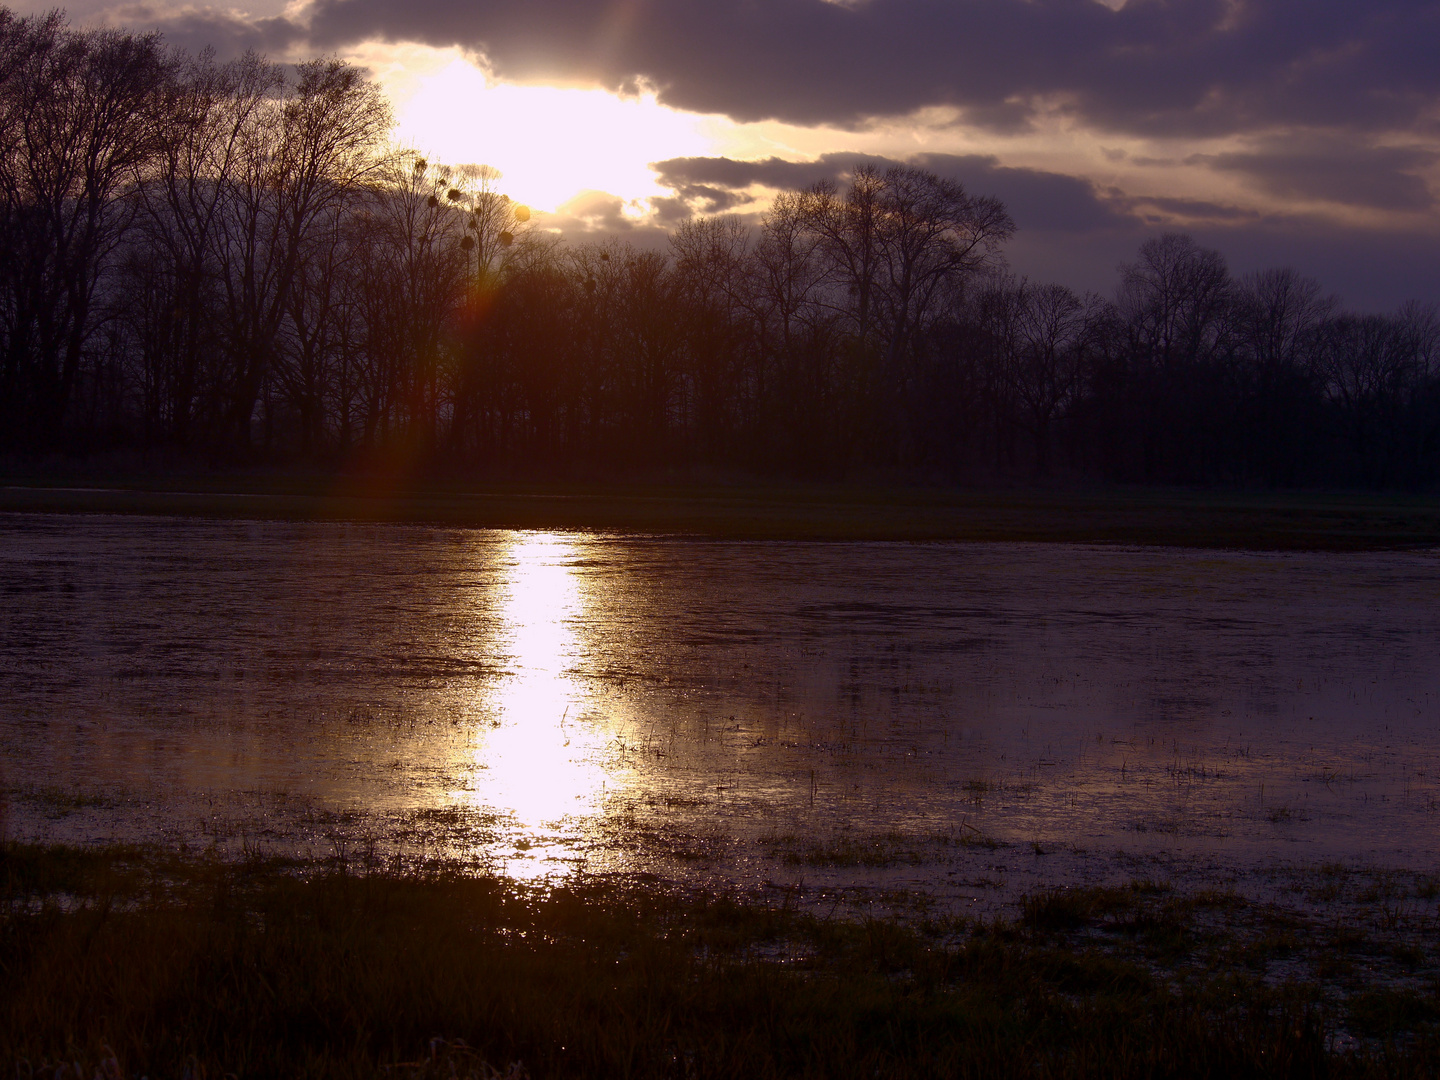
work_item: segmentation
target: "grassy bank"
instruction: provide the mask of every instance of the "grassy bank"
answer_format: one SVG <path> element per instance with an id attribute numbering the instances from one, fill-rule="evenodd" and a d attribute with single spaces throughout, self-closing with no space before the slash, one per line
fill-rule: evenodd
<path id="1" fill-rule="evenodd" d="M 1011 922 L 980 924 L 930 917 L 863 919 L 713 896 L 672 894 L 640 882 L 583 882 L 532 890 L 435 866 L 387 867 L 189 860 L 144 849 L 79 850 L 10 844 L 0 854 L 0 1066 L 20 1077 L 88 1075 L 139 1077 L 363 1076 L 698 1077 L 1069 1077 L 1426 1076 L 1440 1066 L 1436 989 L 1378 987 L 1338 1000 L 1321 980 L 1267 977 L 1244 957 L 1286 947 L 1274 915 L 1225 896 L 1175 894 L 1153 885 L 1049 894 L 1029 899 Z M 1374 944 L 1352 934 L 1327 943 L 1326 951 L 1363 958 Z"/>
<path id="2" fill-rule="evenodd" d="M 1366 550 L 1440 545 L 1440 499 L 1417 496 L 1102 488 L 995 490 L 842 488 L 815 486 L 772 487 L 577 485 L 412 486 L 378 480 L 279 476 L 207 476 L 163 479 L 16 476 L 0 482 L 0 511 L 129 513 L 252 519 L 390 521 L 521 529 L 561 529 L 695 535 L 735 539 L 1042 541 L 1120 543 L 1265 550 Z"/>

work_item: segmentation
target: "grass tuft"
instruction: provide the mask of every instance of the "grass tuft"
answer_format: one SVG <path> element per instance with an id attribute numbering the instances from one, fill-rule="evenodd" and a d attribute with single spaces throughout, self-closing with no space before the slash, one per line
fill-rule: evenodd
<path id="1" fill-rule="evenodd" d="M 585 880 L 531 887 L 438 864 L 189 860 L 148 848 L 80 849 L 0 845 L 0 1067 L 25 1080 L 284 1076 L 509 1079 L 561 1077 L 1219 1077 L 1426 1076 L 1440 1059 L 1434 994 L 1417 990 L 1387 997 L 1356 995 L 1343 1014 L 1312 984 L 1266 981 L 1239 964 L 1224 970 L 1159 969 L 1151 957 L 1087 939 L 1095 932 L 1145 936 L 1202 916 L 1232 914 L 1226 897 L 1190 897 L 1151 887 L 1054 891 L 1027 900 L 1019 924 L 982 925 L 930 915 L 920 919 L 828 917 L 787 901 L 778 907 L 731 895 L 654 891 L 645 881 Z M 1368 1041 L 1341 1057 L 1327 1051 L 1343 1018 Z"/>

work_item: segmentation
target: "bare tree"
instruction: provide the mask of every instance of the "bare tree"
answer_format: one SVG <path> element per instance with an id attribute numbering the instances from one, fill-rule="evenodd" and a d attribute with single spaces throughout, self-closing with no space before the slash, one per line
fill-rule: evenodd
<path id="1" fill-rule="evenodd" d="M 1237 452 L 1250 460 L 1248 469 L 1274 484 L 1294 484 L 1305 468 L 1306 445 L 1313 446 L 1318 419 L 1315 408 L 1322 376 L 1315 366 L 1316 351 L 1322 328 L 1338 306 L 1334 297 L 1324 296 L 1319 283 L 1287 267 L 1246 274 L 1240 281 L 1234 297 L 1234 329 L 1240 361 L 1234 393 L 1244 398 L 1233 437 L 1246 442 Z"/>
<path id="2" fill-rule="evenodd" d="M 223 344 L 217 329 L 223 309 L 218 272 L 223 223 L 235 193 L 236 172 L 243 166 L 247 132 L 283 84 L 282 70 L 250 53 L 231 63 L 218 66 L 208 52 L 182 63 L 169 97 L 169 127 L 159 155 L 136 190 L 141 212 L 128 266 L 135 279 L 152 282 L 154 305 L 122 304 L 122 317 L 133 323 L 156 395 L 147 413 L 153 427 L 178 446 L 187 444 L 197 423 L 213 430 L 219 423 L 228 392 L 218 360 Z"/>
<path id="3" fill-rule="evenodd" d="M 1095 342 L 1095 328 L 1102 315 L 1103 301 L 1093 295 L 1082 298 L 1061 284 L 1031 286 L 1023 282 L 1018 287 L 1018 323 L 1013 355 L 1007 371 L 1021 411 L 1022 421 L 1033 438 L 1035 470 L 1040 476 L 1050 473 L 1052 428 L 1079 396 L 1088 366 L 1088 354 Z"/>
<path id="4" fill-rule="evenodd" d="M 463 300 L 467 273 L 466 210 L 449 170 L 430 166 L 424 159 L 404 156 L 378 173 L 377 183 L 367 189 L 363 205 L 368 234 L 363 274 L 356 285 L 363 300 L 372 365 L 387 372 L 386 394 L 397 410 L 394 417 L 412 443 L 427 450 L 437 445 L 443 404 L 441 380 L 448 323 Z"/>
<path id="5" fill-rule="evenodd" d="M 849 186 L 842 194 L 832 183 L 819 183 L 802 196 L 802 215 L 827 268 L 831 302 L 845 317 L 852 333 L 850 415 L 842 421 L 857 434 L 868 431 L 871 440 L 907 454 L 904 444 L 925 410 L 915 350 L 935 318 L 973 275 L 998 265 L 1001 246 L 1015 228 L 1003 205 L 993 198 L 971 196 L 962 185 L 919 169 L 895 166 L 883 172 L 863 163 L 854 170 Z"/>
<path id="6" fill-rule="evenodd" d="M 465 250 L 473 253 L 476 284 L 483 287 L 493 284 L 493 279 L 513 256 L 525 251 L 529 242 L 535 240 L 530 209 L 494 188 L 501 174 L 491 166 L 465 166 L 454 173 L 455 186 L 448 183 L 444 198 L 465 211 L 464 226 L 467 234 L 463 242 Z M 452 179 L 447 171 L 446 180 Z"/>
<path id="7" fill-rule="evenodd" d="M 881 271 L 882 259 L 881 250 L 884 212 L 881 201 L 885 180 L 872 165 L 858 165 L 853 172 L 850 184 L 843 193 L 830 181 L 819 182 L 801 195 L 799 210 L 806 228 L 813 233 L 826 264 L 829 277 L 841 291 L 836 307 L 852 319 L 853 332 L 863 346 L 873 331 L 876 280 Z"/>
<path id="8" fill-rule="evenodd" d="M 5 265 L 0 386 L 11 430 L 32 441 L 59 438 L 89 340 L 97 325 L 96 295 L 133 213 L 134 203 L 128 196 L 142 172 L 160 150 L 167 131 L 165 93 L 173 71 L 157 35 L 133 35 L 111 30 L 73 31 L 58 14 L 17 21 L 7 14 L 0 31 L 5 69 L 0 78 L 0 188 L 3 192 Z"/>
<path id="9" fill-rule="evenodd" d="M 1431 367 L 1440 337 L 1440 323 L 1433 308 L 1411 304 L 1395 315 L 1341 316 L 1330 319 L 1320 334 L 1318 354 L 1329 397 L 1340 415 L 1362 481 L 1369 486 L 1384 486 L 1402 479 L 1414 451 L 1426 449 L 1428 431 L 1414 431 L 1414 413 L 1425 404 L 1425 395 L 1432 390 Z M 1418 434 L 1421 446 L 1408 445 Z"/>
<path id="10" fill-rule="evenodd" d="M 687 219 L 672 234 L 670 240 L 677 299 L 683 324 L 686 407 L 682 412 L 698 445 L 692 449 L 709 457 L 725 458 L 745 427 L 750 395 L 755 391 L 754 368 L 748 361 L 745 302 L 745 266 L 748 258 L 749 232 L 735 216 Z"/>
<path id="11" fill-rule="evenodd" d="M 1300 365 L 1313 343 L 1314 334 L 1339 304 L 1335 297 L 1324 295 L 1319 283 L 1287 267 L 1246 274 L 1240 281 L 1236 301 L 1240 331 L 1258 367 L 1263 371 L 1274 372 Z"/>
<path id="12" fill-rule="evenodd" d="M 959 183 L 943 179 L 922 170 L 895 168 L 886 171 L 881 199 L 884 228 L 881 235 L 884 270 L 878 297 L 882 307 L 891 364 L 896 366 L 937 311 L 937 301 L 953 286 L 998 263 L 1001 245 L 1013 234 L 1015 226 L 1004 207 L 996 198 L 970 196 Z"/>
<path id="13" fill-rule="evenodd" d="M 345 388 L 343 351 L 352 339 L 348 333 L 350 316 L 345 278 L 359 237 L 343 205 L 335 205 L 315 220 L 304 245 L 289 298 L 284 332 L 280 335 L 272 376 L 296 413 L 293 428 L 297 428 L 299 453 L 308 459 L 323 442 L 332 412 L 340 427 L 349 403 L 339 400 Z"/>
<path id="14" fill-rule="evenodd" d="M 751 253 L 749 264 L 749 292 L 761 325 L 762 340 L 767 350 L 787 358 L 797 355 L 802 340 L 811 337 L 817 325 L 829 322 L 828 316 L 819 315 L 819 292 L 824 275 L 817 239 L 806 227 L 802 197 L 795 192 L 782 192 L 777 196 L 763 220 L 760 236 Z"/>
<path id="15" fill-rule="evenodd" d="M 1229 311 L 1233 287 L 1226 263 L 1218 251 L 1202 248 L 1184 234 L 1166 233 L 1141 245 L 1138 261 L 1122 265 L 1118 307 L 1132 328 L 1138 348 L 1145 359 L 1163 369 L 1179 363 L 1203 360 L 1214 354 L 1225 331 L 1225 317 Z"/>
<path id="16" fill-rule="evenodd" d="M 224 299 L 224 331 L 231 364 L 229 400 L 225 420 L 231 438 L 245 446 L 262 385 L 276 360 L 279 339 L 311 230 L 339 203 L 376 178 L 384 163 L 380 144 L 390 127 L 390 111 L 376 87 L 356 68 L 335 58 L 302 63 L 282 96 L 267 101 L 249 117 L 242 130 L 238 163 L 227 183 L 220 216 L 217 261 Z"/>
<path id="17" fill-rule="evenodd" d="M 817 184 L 804 196 L 803 211 L 807 226 L 816 234 L 835 281 L 842 286 L 858 337 L 863 341 L 875 330 L 882 332 L 891 363 L 903 355 L 935 309 L 947 286 L 996 264 L 1002 243 L 1012 235 L 1015 227 L 1002 203 L 992 198 L 971 196 L 962 185 L 921 169 L 895 166 L 881 173 L 871 165 L 859 165 L 843 195 L 830 183 Z"/>

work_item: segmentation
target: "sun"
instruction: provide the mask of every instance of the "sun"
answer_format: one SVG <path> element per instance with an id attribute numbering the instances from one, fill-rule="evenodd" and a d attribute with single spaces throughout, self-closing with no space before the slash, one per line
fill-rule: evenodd
<path id="1" fill-rule="evenodd" d="M 625 98 L 602 90 L 519 85 L 497 82 L 466 58 L 455 58 L 425 73 L 410 72 L 389 92 L 396 102 L 397 140 L 447 164 L 484 164 L 499 170 L 498 190 L 538 210 L 552 211 L 583 191 L 603 191 L 629 201 L 664 193 L 648 166 L 653 160 L 709 153 L 714 141 L 707 132 L 708 118 L 676 111 L 659 104 L 653 92 Z"/>

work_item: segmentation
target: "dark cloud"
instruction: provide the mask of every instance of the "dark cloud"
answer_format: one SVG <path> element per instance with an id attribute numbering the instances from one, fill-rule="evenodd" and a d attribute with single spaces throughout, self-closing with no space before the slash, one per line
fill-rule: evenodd
<path id="1" fill-rule="evenodd" d="M 1147 224 L 1174 225 L 1218 224 L 1229 225 L 1258 222 L 1263 219 L 1263 215 L 1252 209 L 1190 198 L 1151 196 L 1131 196 L 1118 189 L 1111 189 L 1109 193 L 1112 206 Z"/>
<path id="2" fill-rule="evenodd" d="M 294 22 L 261 20 L 252 29 L 223 13 L 177 15 L 173 27 L 191 41 L 210 36 L 224 52 L 226 41 L 290 43 L 303 33 L 310 48 L 340 48 L 369 38 L 461 46 L 483 53 L 503 78 L 626 87 L 646 79 L 672 106 L 746 120 L 777 119 L 804 124 L 861 124 L 869 117 L 902 115 L 925 106 L 956 106 L 971 124 L 1009 130 L 1024 126 L 1046 102 L 1097 128 L 1166 135 L 1219 134 L 1297 124 L 1401 131 L 1424 121 L 1440 92 L 1440 0 L 1132 0 L 1116 12 L 1095 0 L 865 0 L 850 5 L 815 0 L 473 0 L 317 0 Z"/>
<path id="3" fill-rule="evenodd" d="M 725 213 L 754 201 L 747 195 L 729 188 L 679 179 L 667 184 L 676 190 L 678 197 L 671 199 L 652 200 L 663 217 L 686 217 L 693 213 L 710 214 Z M 675 210 L 661 209 L 674 203 Z"/>
<path id="4" fill-rule="evenodd" d="M 114 10 L 114 17 L 131 27 L 160 29 L 168 42 L 197 53 L 208 46 L 214 48 L 223 61 L 250 49 L 261 54 L 282 53 L 307 39 L 306 29 L 285 17 L 254 18 L 244 17 L 233 12 L 212 8 L 164 8 L 146 4 L 128 4 Z"/>
<path id="5" fill-rule="evenodd" d="M 916 156 L 904 162 L 872 155 L 833 153 L 811 162 L 789 162 L 775 157 L 758 161 L 743 161 L 721 157 L 676 158 L 652 164 L 661 183 L 674 189 L 680 198 L 689 201 L 691 191 L 741 191 L 755 184 L 778 189 L 804 189 L 823 179 L 843 183 L 857 165 L 869 164 L 883 169 L 898 164 L 913 165 L 962 183 L 971 194 L 995 196 L 1005 203 L 1019 228 L 1076 233 L 1115 225 L 1116 209 L 1085 180 L 1057 173 L 1002 166 L 991 156 L 930 154 Z M 699 212 L 715 212 L 700 205 Z"/>
<path id="6" fill-rule="evenodd" d="M 1420 147 L 1370 146 L 1354 141 L 1289 135 L 1263 144 L 1259 149 L 1193 157 L 1189 161 L 1206 163 L 1217 169 L 1245 174 L 1266 190 L 1282 196 L 1324 200 L 1342 204 L 1394 210 L 1427 210 L 1436 200 L 1418 171 L 1435 163 L 1440 155 Z"/>
<path id="7" fill-rule="evenodd" d="M 688 157 L 665 160 L 651 165 L 661 183 L 682 192 L 699 185 L 741 190 L 756 184 L 782 190 L 805 188 L 823 180 L 838 180 L 848 175 L 850 170 L 860 163 L 883 163 L 883 159 L 865 155 L 830 154 L 816 161 L 792 162 L 775 157 L 751 161 L 719 157 Z"/>
<path id="8" fill-rule="evenodd" d="M 1115 209 L 1101 197 L 1090 182 L 1073 176 L 1040 170 L 1001 166 L 994 157 L 931 154 L 914 157 L 913 163 L 948 178 L 959 180 L 974 194 L 992 195 L 1005 202 L 1019 228 L 1077 233 L 1114 226 L 1116 220 Z"/>
<path id="9" fill-rule="evenodd" d="M 671 197 L 659 196 L 650 198 L 649 203 L 657 221 L 663 225 L 672 225 L 684 220 L 693 216 L 695 212 L 685 199 L 678 197 Z"/>

